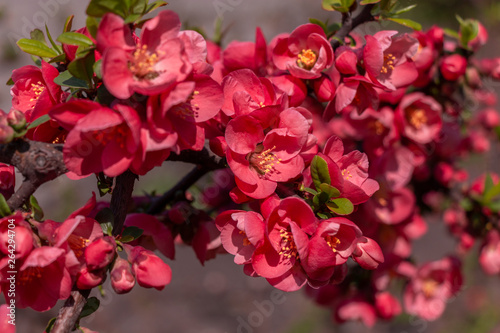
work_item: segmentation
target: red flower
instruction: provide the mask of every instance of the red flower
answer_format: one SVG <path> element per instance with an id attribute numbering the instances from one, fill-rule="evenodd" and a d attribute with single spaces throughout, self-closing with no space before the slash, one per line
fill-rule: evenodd
<path id="1" fill-rule="evenodd" d="M 418 143 L 425 144 L 435 140 L 438 136 L 442 127 L 442 120 L 441 116 L 442 112 L 442 108 L 440 104 L 430 96 L 427 96 L 422 93 L 412 93 L 411 94 L 404 96 L 395 112 L 396 121 L 399 129 L 402 135 Z"/>
<path id="2" fill-rule="evenodd" d="M 0 163 L 0 193 L 4 196 L 6 200 L 8 200 L 14 192 L 15 182 L 15 170 L 13 166 Z"/>
<path id="3" fill-rule="evenodd" d="M 161 12 L 154 18 L 146 22 L 142 28 L 140 39 L 136 46 L 132 38 L 132 33 L 128 25 L 124 23 L 122 18 L 114 14 L 109 13 L 104 16 L 99 26 L 97 37 L 97 48 L 103 52 L 102 65 L 102 75 L 105 86 L 114 96 L 120 99 L 127 99 L 135 92 L 147 95 L 152 95 L 160 93 L 171 84 L 182 81 L 191 73 L 193 67 L 184 49 L 185 45 L 179 35 L 181 23 L 176 13 L 166 10 Z M 198 44 L 197 47 L 206 49 L 206 45 Z"/>
<path id="4" fill-rule="evenodd" d="M 266 278 L 270 284 L 279 289 L 287 291 L 292 291 L 300 289 L 305 283 L 307 279 L 306 273 L 301 266 L 301 262 L 300 258 L 306 255 L 307 244 L 309 240 L 307 236 L 312 234 L 316 227 L 316 219 L 312 210 L 303 200 L 293 197 L 289 197 L 282 200 L 276 208 L 272 211 L 267 219 L 268 236 L 262 244 L 256 249 L 252 258 L 252 266 L 256 273 Z"/>
<path id="5" fill-rule="evenodd" d="M 453 54 L 442 58 L 440 65 L 440 70 L 442 74 L 445 79 L 451 81 L 455 81 L 459 78 L 465 74 L 467 66 L 467 62 L 466 58 L 458 54 Z"/>
<path id="6" fill-rule="evenodd" d="M 368 75 L 374 82 L 379 84 L 389 90 L 394 90 L 400 87 L 407 86 L 417 79 L 418 73 L 411 59 L 418 49 L 418 41 L 407 34 L 395 37 L 398 31 L 381 31 L 372 36 L 368 35 L 365 36 L 366 42 L 363 53 L 364 66 Z"/>
<path id="7" fill-rule="evenodd" d="M 459 291 L 462 285 L 461 263 L 457 258 L 451 257 L 446 257 L 438 261 L 427 263 L 420 267 L 405 289 L 404 296 L 404 302 L 407 313 L 418 316 L 425 320 L 434 320 L 440 317 L 445 309 L 447 301 Z"/>
<path id="8" fill-rule="evenodd" d="M 229 166 L 235 175 L 238 188 L 245 194 L 251 197 L 261 199 L 271 195 L 274 191 L 278 182 L 285 182 L 299 175 L 304 167 L 304 160 L 299 154 L 309 143 L 309 129 L 311 124 L 307 117 L 309 112 L 304 109 L 296 108 L 290 108 L 274 116 L 271 110 L 264 109 L 255 111 L 251 114 L 239 116 L 228 123 L 225 135 L 228 148 L 226 153 Z"/>
<path id="9" fill-rule="evenodd" d="M 484 272 L 490 275 L 494 275 L 500 273 L 500 235 L 497 230 L 493 229 L 488 233 L 484 242 L 482 246 L 479 258 L 479 262 Z"/>
<path id="10" fill-rule="evenodd" d="M 334 59 L 333 49 L 328 41 L 324 32 L 320 26 L 313 24 L 305 24 L 296 28 L 289 36 L 278 41 L 273 51 L 273 60 L 277 68 L 283 70 L 287 70 L 294 76 L 303 79 L 310 79 L 319 78 L 323 70 L 332 66 Z"/>
<path id="11" fill-rule="evenodd" d="M 132 289 L 135 284 L 135 278 L 132 271 L 131 265 L 125 260 L 119 257 L 117 257 L 113 265 L 113 267 L 110 273 L 111 283 L 113 289 L 117 294 L 121 294 L 128 293 Z"/>
<path id="12" fill-rule="evenodd" d="M 51 117 L 57 120 L 62 127 L 69 131 L 63 150 L 65 163 L 68 169 L 80 176 L 85 176 L 95 173 L 103 172 L 108 176 L 113 177 L 119 175 L 128 169 L 136 154 L 140 143 L 140 120 L 135 110 L 129 106 L 117 104 L 112 109 L 105 107 L 98 103 L 86 100 L 74 100 L 55 107 L 50 112 Z"/>
<path id="13" fill-rule="evenodd" d="M 93 241 L 93 242 L 86 246 L 84 254 L 86 263 L 89 270 L 97 270 L 103 268 L 107 266 L 112 262 L 115 257 L 116 251 L 116 244 L 115 239 L 109 236 L 105 236 L 97 239 Z"/>
<path id="14" fill-rule="evenodd" d="M 268 61 L 267 56 L 267 47 L 265 38 L 260 28 L 256 27 L 256 33 L 255 42 L 248 42 L 232 41 L 222 53 L 223 63 L 226 70 L 230 72 L 240 69 L 250 69 L 258 75 L 263 75 L 267 74 L 266 66 Z"/>

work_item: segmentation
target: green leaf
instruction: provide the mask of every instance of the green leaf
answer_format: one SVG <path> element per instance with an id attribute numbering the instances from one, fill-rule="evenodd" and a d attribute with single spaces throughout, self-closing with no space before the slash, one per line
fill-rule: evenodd
<path id="1" fill-rule="evenodd" d="M 328 28 L 326 24 L 322 21 L 318 19 L 313 18 L 309 18 L 309 22 L 313 24 L 315 24 L 319 26 L 324 30 L 325 34 L 328 33 Z"/>
<path id="2" fill-rule="evenodd" d="M 490 174 L 488 174 L 487 178 L 485 181 L 485 189 L 483 193 L 483 203 L 487 204 L 488 203 L 494 198 L 499 195 L 500 195 L 500 181 L 496 184 L 497 185 L 493 184 L 493 179 L 492 179 Z M 488 190 L 486 190 L 486 186 L 488 186 Z"/>
<path id="3" fill-rule="evenodd" d="M 92 297 L 88 298 L 86 303 L 81 312 L 79 318 L 83 318 L 88 316 L 95 312 L 99 308 L 100 304 L 100 300 L 95 297 Z"/>
<path id="4" fill-rule="evenodd" d="M 50 63 L 57 63 L 61 62 L 65 63 L 66 61 L 66 54 L 64 53 L 59 54 L 57 57 L 52 58 L 49 62 Z"/>
<path id="5" fill-rule="evenodd" d="M 140 237 L 143 233 L 144 232 L 143 229 L 133 226 L 129 227 L 128 227 L 123 230 L 121 241 L 124 242 L 126 242 L 134 240 Z"/>
<path id="6" fill-rule="evenodd" d="M 44 34 L 40 29 L 36 29 L 30 32 L 30 36 L 31 40 L 34 40 L 39 41 L 46 45 L 47 45 L 46 42 Z"/>
<path id="7" fill-rule="evenodd" d="M 72 45 L 85 46 L 93 46 L 94 44 L 92 40 L 88 37 L 83 34 L 75 32 L 65 32 L 58 37 L 57 40 L 58 41 L 64 44 Z"/>
<path id="8" fill-rule="evenodd" d="M 6 85 L 10 86 L 15 84 L 12 78 L 13 77 L 9 78 L 9 79 L 6 83 Z"/>
<path id="9" fill-rule="evenodd" d="M 362 5 L 372 4 L 380 2 L 380 0 L 364 0 L 359 3 Z"/>
<path id="10" fill-rule="evenodd" d="M 318 192 L 311 188 L 304 187 L 302 190 L 303 191 L 311 194 L 314 195 L 318 194 Z"/>
<path id="11" fill-rule="evenodd" d="M 75 77 L 85 81 L 89 84 L 87 85 L 92 88 L 92 81 L 94 73 L 93 72 L 93 68 L 95 61 L 94 52 L 91 52 L 86 55 L 82 57 L 78 57 L 73 60 L 68 66 L 68 71 Z M 77 49 L 77 55 L 79 53 Z"/>
<path id="12" fill-rule="evenodd" d="M 75 77 L 67 70 L 61 73 L 54 79 L 54 83 L 55 83 L 61 86 L 65 86 L 73 88 L 79 88 L 88 89 L 89 87 L 87 83 L 85 81 Z"/>
<path id="13" fill-rule="evenodd" d="M 165 6 L 168 4 L 167 2 L 163 1 L 155 1 L 151 3 L 150 3 L 145 12 L 145 14 L 149 13 L 155 10 L 160 7 Z"/>
<path id="14" fill-rule="evenodd" d="M 422 30 L 422 28 L 421 24 L 412 20 L 408 19 L 396 18 L 389 17 L 385 19 L 388 20 L 389 20 L 399 24 L 410 28 L 418 31 Z"/>
<path id="15" fill-rule="evenodd" d="M 112 233 L 114 222 L 114 217 L 113 213 L 110 208 L 105 208 L 101 210 L 96 214 L 95 219 L 100 224 L 103 231 L 106 235 L 112 235 Z"/>
<path id="16" fill-rule="evenodd" d="M 457 32 L 453 30 L 448 28 L 445 28 L 443 29 L 445 34 L 450 37 L 458 39 L 460 38 L 458 32 Z"/>
<path id="17" fill-rule="evenodd" d="M 491 174 L 487 173 L 485 177 L 484 184 L 483 197 L 484 199 L 485 194 L 491 190 L 494 186 L 494 184 L 493 180 L 491 176 Z"/>
<path id="18" fill-rule="evenodd" d="M 50 120 L 51 119 L 49 115 L 48 114 L 44 114 L 46 115 L 40 116 L 40 117 L 36 119 L 28 125 L 27 129 L 29 130 L 35 128 L 40 125 Z"/>
<path id="19" fill-rule="evenodd" d="M 324 205 L 330 198 L 327 193 L 323 192 L 321 192 L 319 193 L 313 197 L 313 205 L 316 207 L 320 207 Z"/>
<path id="20" fill-rule="evenodd" d="M 4 196 L 0 193 L 0 214 L 3 218 L 12 214 L 10 207 L 8 205 L 6 200 Z"/>
<path id="21" fill-rule="evenodd" d="M 32 215 L 35 220 L 41 222 L 43 219 L 44 215 L 43 211 L 38 202 L 36 198 L 32 195 L 30 197 L 30 204 L 32 211 Z"/>
<path id="22" fill-rule="evenodd" d="M 45 330 L 45 333 L 50 333 L 52 330 L 55 324 L 57 318 L 55 317 L 53 318 L 51 318 L 48 323 Z"/>
<path id="23" fill-rule="evenodd" d="M 406 13 L 410 11 L 416 7 L 417 5 L 418 4 L 415 4 L 399 9 L 391 13 L 391 14 L 396 15 L 398 15 Z"/>
<path id="24" fill-rule="evenodd" d="M 332 198 L 336 198 L 340 196 L 340 191 L 336 188 L 332 186 L 329 184 L 324 183 L 319 185 L 320 189 L 320 190 L 328 195 L 329 199 Z"/>
<path id="25" fill-rule="evenodd" d="M 316 189 L 319 189 L 322 183 L 331 184 L 331 181 L 329 173 L 328 166 L 327 162 L 322 158 L 320 156 L 316 155 L 313 159 L 311 163 L 311 176 Z"/>
<path id="26" fill-rule="evenodd" d="M 86 26 L 89 33 L 92 37 L 96 38 L 99 24 L 99 19 L 98 19 L 94 17 L 88 16 L 86 22 Z"/>
<path id="27" fill-rule="evenodd" d="M 332 199 L 330 203 L 329 201 L 326 205 L 330 210 L 339 215 L 348 215 L 352 213 L 354 209 L 354 207 L 352 203 L 349 199 L 345 198 L 335 198 L 337 199 Z"/>
<path id="28" fill-rule="evenodd" d="M 466 211 L 471 211 L 473 209 L 473 205 L 472 201 L 468 198 L 465 198 L 460 201 L 460 206 Z"/>
<path id="29" fill-rule="evenodd" d="M 126 14 L 123 9 L 123 5 L 122 0 L 91 0 L 87 8 L 86 12 L 88 16 L 98 17 L 102 17 L 107 13 L 113 13 L 125 18 Z"/>
<path id="30" fill-rule="evenodd" d="M 319 218 L 324 219 L 329 219 L 331 216 L 328 215 L 330 214 L 318 213 L 316 214 Z"/>
<path id="31" fill-rule="evenodd" d="M 500 140 L 500 126 L 498 126 L 494 128 L 494 132 L 495 132 L 499 140 Z"/>
<path id="32" fill-rule="evenodd" d="M 65 22 L 63 32 L 67 32 L 71 31 L 73 21 L 74 17 L 74 15 L 72 15 L 68 17 Z"/>
<path id="33" fill-rule="evenodd" d="M 47 25 L 45 25 L 46 33 L 49 40 L 52 46 L 58 53 L 58 54 L 62 54 L 63 52 L 62 48 L 61 46 L 56 44 L 53 39 L 48 29 Z"/>
<path id="34" fill-rule="evenodd" d="M 497 213 L 500 212 L 500 201 L 493 201 L 495 202 L 490 202 L 488 205 L 488 206 L 492 211 Z"/>
<path id="35" fill-rule="evenodd" d="M 477 20 L 470 19 L 464 20 L 459 16 L 457 14 L 457 19 L 460 23 L 459 36 L 462 47 L 467 48 L 468 48 L 468 43 L 474 39 L 478 35 L 479 31 L 479 24 Z"/>
<path id="36" fill-rule="evenodd" d="M 28 54 L 45 58 L 50 58 L 55 57 L 59 54 L 40 41 L 27 39 L 23 38 L 18 41 L 17 44 L 20 49 Z"/>

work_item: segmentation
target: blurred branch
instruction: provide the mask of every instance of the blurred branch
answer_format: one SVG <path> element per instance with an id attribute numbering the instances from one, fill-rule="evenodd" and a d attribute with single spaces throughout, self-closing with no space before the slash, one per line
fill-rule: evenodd
<path id="1" fill-rule="evenodd" d="M 70 296 L 60 310 L 53 328 L 52 327 L 51 333 L 68 333 L 72 331 L 86 303 L 87 298 L 90 293 L 90 289 L 81 291 L 77 290 L 76 291 L 72 291 Z"/>
<path id="2" fill-rule="evenodd" d="M 134 183 L 138 176 L 128 170 L 116 178 L 116 184 L 113 190 L 111 200 L 110 207 L 114 215 L 114 219 L 113 234 L 118 235 L 121 233 L 125 219 L 128 208 L 132 197 L 133 187 L 134 189 Z"/>
<path id="3" fill-rule="evenodd" d="M 375 20 L 375 18 L 371 15 L 371 11 L 376 4 L 368 4 L 370 5 L 365 5 L 361 12 L 357 16 L 353 18 L 351 13 L 343 14 L 342 19 L 342 26 L 340 30 L 335 34 L 336 39 L 331 42 L 333 48 L 335 49 L 341 45 L 341 41 L 343 42 L 345 38 L 349 35 L 349 33 L 353 30 L 358 26 L 364 23 Z"/>
<path id="4" fill-rule="evenodd" d="M 0 162 L 11 165 L 17 168 L 24 177 L 22 185 L 11 197 L 7 202 L 11 210 L 15 210 L 22 206 L 36 190 L 39 186 L 46 182 L 54 179 L 68 171 L 63 160 L 62 145 L 51 144 L 24 139 L 24 140 L 19 139 L 6 144 L 0 144 Z"/>
<path id="5" fill-rule="evenodd" d="M 203 150 L 198 152 L 194 151 L 184 151 L 179 154 L 173 154 L 166 160 L 171 161 L 179 161 L 196 164 L 196 167 L 192 170 L 172 188 L 161 196 L 154 199 L 147 212 L 147 213 L 152 215 L 161 213 L 167 204 L 175 198 L 177 193 L 181 191 L 184 192 L 188 189 L 207 173 L 211 171 L 227 167 L 225 160 L 218 157 L 212 154 L 205 148 Z"/>

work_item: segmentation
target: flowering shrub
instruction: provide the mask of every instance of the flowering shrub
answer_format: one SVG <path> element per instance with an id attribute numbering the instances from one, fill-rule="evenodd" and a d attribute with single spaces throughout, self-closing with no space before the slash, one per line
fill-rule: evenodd
<path id="1" fill-rule="evenodd" d="M 472 153 L 485 153 L 500 133 L 500 117 L 494 108 L 495 96 L 487 96 L 483 80 L 500 78 L 500 59 L 477 59 L 474 54 L 487 40 L 487 32 L 477 20 L 461 20 L 458 33 L 435 26 L 424 32 L 418 23 L 398 17 L 397 1 L 322 1 L 325 10 L 342 12 L 342 24 L 328 25 L 315 19 L 267 42 L 258 27 L 255 42 L 231 42 L 225 48 L 197 32 L 181 29 L 180 19 L 175 12 L 164 9 L 148 20 L 142 17 L 167 3 L 106 1 L 90 1 L 86 26 L 73 30 L 69 18 L 62 34 L 48 45 L 38 39 L 21 39 L 17 46 L 34 57 L 36 64 L 13 70 L 11 81 L 12 109 L 0 119 L 0 189 L 0 287 L 7 303 L 40 311 L 52 309 L 58 300 L 69 300 L 56 320 L 51 322 L 45 332 L 67 332 L 78 326 L 83 304 L 95 310 L 97 298 L 88 298 L 90 290 L 100 286 L 108 276 L 116 294 L 128 293 L 135 286 L 164 290 L 175 273 L 154 251 L 174 260 L 176 245 L 191 246 L 201 264 L 227 252 L 248 276 L 264 278 L 275 288 L 288 292 L 304 289 L 319 305 L 330 307 L 337 322 L 359 320 L 371 327 L 379 320 L 390 320 L 403 312 L 433 321 L 444 313 L 447 301 L 459 293 L 463 285 L 461 257 L 479 243 L 478 261 L 486 274 L 500 273 L 500 178 L 489 172 L 467 186 L 468 173 L 459 164 Z M 86 204 L 60 222 L 45 219 L 33 194 L 38 186 L 65 173 L 74 180 L 96 174 L 100 196 L 111 196 L 110 202 L 97 200 L 94 193 Z M 428 213 L 439 214 L 459 244 L 455 253 L 433 262 L 416 262 L 411 243 L 426 234 Z M 166 160 L 193 163 L 196 168 L 169 191 L 159 196 L 131 197 L 134 181 Z M 357 25 L 374 20 L 393 20 L 416 30 L 402 34 L 388 29 L 363 37 L 352 31 Z M 188 189 L 209 172 L 215 182 L 197 197 Z M 26 177 L 15 192 L 14 166 Z M 480 106 L 477 111 L 466 108 L 468 100 Z M 0 326 L 10 328 L 2 315 Z M 229 182 L 216 182 L 220 177 L 230 178 Z M 17 293 L 8 293 L 13 282 Z"/>

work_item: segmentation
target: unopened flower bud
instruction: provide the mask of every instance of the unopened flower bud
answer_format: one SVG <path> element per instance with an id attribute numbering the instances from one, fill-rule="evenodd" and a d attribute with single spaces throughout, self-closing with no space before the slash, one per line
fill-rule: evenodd
<path id="1" fill-rule="evenodd" d="M 115 255 L 116 245 L 115 240 L 109 236 L 104 236 L 106 237 L 99 238 L 94 241 L 85 248 L 85 260 L 89 269 L 94 270 L 100 269 L 105 267 L 112 262 Z"/>
<path id="2" fill-rule="evenodd" d="M 4 144 L 7 143 L 11 142 L 14 138 L 15 133 L 13 128 L 7 125 L 0 124 L 0 143 Z"/>
<path id="3" fill-rule="evenodd" d="M 25 115 L 21 111 L 14 109 L 12 109 L 7 116 L 7 120 L 9 125 L 15 130 L 18 131 L 23 130 L 26 126 L 26 119 Z"/>
<path id="4" fill-rule="evenodd" d="M 83 267 L 78 274 L 76 284 L 78 289 L 91 289 L 99 285 L 103 282 L 105 270 L 91 271 L 87 268 L 89 267 Z"/>
<path id="5" fill-rule="evenodd" d="M 117 294 L 121 294 L 128 293 L 132 289 L 135 284 L 135 279 L 133 274 L 131 265 L 125 260 L 119 257 L 116 259 L 110 274 L 112 287 Z"/>

